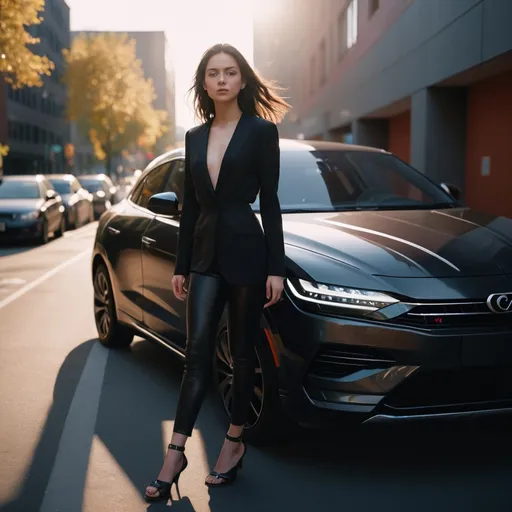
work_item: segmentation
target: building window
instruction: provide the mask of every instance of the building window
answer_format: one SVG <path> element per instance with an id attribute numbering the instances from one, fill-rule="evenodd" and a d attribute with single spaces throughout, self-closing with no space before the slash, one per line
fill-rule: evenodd
<path id="1" fill-rule="evenodd" d="M 379 8 L 380 0 L 369 0 L 369 9 L 368 16 L 370 19 Z"/>
<path id="2" fill-rule="evenodd" d="M 340 60 L 343 57 L 347 50 L 347 10 L 345 9 L 341 11 L 338 17 L 338 56 Z"/>
<path id="3" fill-rule="evenodd" d="M 314 56 L 312 58 L 311 56 L 310 73 L 310 93 L 313 94 L 315 90 L 316 84 L 316 79 L 315 81 L 316 73 L 316 60 Z"/>
<path id="4" fill-rule="evenodd" d="M 320 46 L 319 63 L 319 67 L 320 83 L 323 84 L 325 83 L 327 75 L 327 60 L 326 43 L 325 39 L 321 42 Z"/>
<path id="5" fill-rule="evenodd" d="M 347 48 L 350 48 L 356 43 L 358 34 L 358 0 L 351 0 L 351 1 L 347 9 Z"/>
<path id="6" fill-rule="evenodd" d="M 358 0 L 351 0 L 347 8 L 340 12 L 338 19 L 338 39 L 339 59 L 343 58 L 344 54 L 356 43 L 358 35 Z"/>

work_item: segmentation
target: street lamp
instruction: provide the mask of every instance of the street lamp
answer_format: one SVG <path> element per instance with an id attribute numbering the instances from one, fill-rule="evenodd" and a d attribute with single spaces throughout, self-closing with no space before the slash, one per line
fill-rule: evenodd
<path id="1" fill-rule="evenodd" d="M 2 52 L 1 57 L 2 59 L 6 59 L 6 55 L 3 53 Z"/>

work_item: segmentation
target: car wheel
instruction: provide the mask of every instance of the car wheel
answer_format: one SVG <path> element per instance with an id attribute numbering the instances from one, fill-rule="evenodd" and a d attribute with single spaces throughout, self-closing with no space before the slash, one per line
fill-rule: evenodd
<path id="1" fill-rule="evenodd" d="M 77 219 L 76 210 L 68 210 L 67 215 L 67 223 L 66 221 L 67 226 L 67 230 L 73 230 L 77 228 Z M 73 218 L 73 222 L 71 221 Z"/>
<path id="2" fill-rule="evenodd" d="M 134 335 L 133 331 L 128 327 L 119 323 L 117 319 L 112 287 L 107 268 L 104 264 L 99 264 L 94 273 L 93 285 L 94 291 L 94 313 L 96 326 L 100 342 L 107 347 L 116 348 L 126 347 L 130 345 L 133 339 Z"/>
<path id="3" fill-rule="evenodd" d="M 62 215 L 59 228 L 55 233 L 55 238 L 59 238 L 63 236 L 63 235 L 66 230 L 66 223 L 64 215 L 63 217 Z"/>
<path id="4" fill-rule="evenodd" d="M 255 347 L 256 355 L 254 390 L 250 403 L 248 419 L 245 426 L 244 439 L 253 444 L 266 444 L 280 439 L 284 431 L 283 426 L 284 418 L 282 413 L 278 394 L 277 371 L 274 360 L 263 330 L 262 330 Z M 216 348 L 214 358 L 214 370 L 215 386 L 228 419 L 230 416 L 233 375 L 233 361 L 229 347 L 227 322 L 223 321 L 218 332 Z"/>
<path id="5" fill-rule="evenodd" d="M 41 229 L 41 233 L 39 237 L 39 243 L 42 244 L 47 244 L 49 240 L 49 232 L 48 223 L 46 219 L 44 219 L 43 222 Z"/>

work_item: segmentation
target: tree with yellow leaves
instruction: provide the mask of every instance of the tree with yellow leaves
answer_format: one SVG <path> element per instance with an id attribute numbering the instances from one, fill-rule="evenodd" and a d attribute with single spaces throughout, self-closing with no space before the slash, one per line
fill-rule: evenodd
<path id="1" fill-rule="evenodd" d="M 3 76 L 4 80 L 14 88 L 29 87 L 40 87 L 44 84 L 41 79 L 41 75 L 49 76 L 55 65 L 45 56 L 40 56 L 32 52 L 28 46 L 39 43 L 39 38 L 32 37 L 26 30 L 27 26 L 40 24 L 43 20 L 38 14 L 44 10 L 45 0 L 0 0 L 0 77 Z"/>
<path id="2" fill-rule="evenodd" d="M 156 110 L 152 106 L 152 102 L 155 97 L 152 81 L 144 78 L 140 62 L 135 55 L 135 41 L 122 34 L 101 33 L 92 35 L 83 34 L 74 39 L 70 50 L 63 50 L 67 65 L 64 80 L 68 87 L 68 118 L 77 123 L 78 130 L 89 138 L 94 147 L 96 155 L 100 160 L 106 159 L 107 172 L 111 173 L 111 158 L 125 148 L 143 139 L 145 148 L 150 149 L 164 130 L 165 112 Z"/>

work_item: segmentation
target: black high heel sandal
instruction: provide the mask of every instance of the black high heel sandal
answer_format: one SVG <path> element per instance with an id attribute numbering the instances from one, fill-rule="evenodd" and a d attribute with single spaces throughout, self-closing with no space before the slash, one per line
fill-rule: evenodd
<path id="1" fill-rule="evenodd" d="M 172 486 L 175 483 L 179 499 L 181 499 L 178 482 L 182 472 L 185 470 L 188 465 L 188 461 L 186 455 L 183 453 L 183 462 L 182 467 L 178 473 L 173 478 L 171 482 L 162 481 L 157 479 L 150 483 L 147 487 L 154 487 L 156 490 L 153 495 L 144 494 L 146 500 L 151 502 L 163 500 L 168 500 L 171 494 Z M 185 447 L 172 444 L 169 444 L 167 448 L 181 452 L 185 451 Z"/>
<path id="2" fill-rule="evenodd" d="M 220 487 L 234 483 L 237 477 L 239 468 L 241 471 L 243 464 L 243 458 L 245 457 L 247 450 L 247 446 L 243 442 L 241 437 L 234 437 L 226 434 L 226 439 L 232 442 L 238 443 L 242 442 L 244 446 L 244 451 L 240 459 L 236 465 L 228 471 L 224 473 L 219 473 L 215 471 L 210 472 L 208 476 L 213 476 L 221 480 L 220 483 L 210 483 L 205 481 L 205 485 L 209 487 Z"/>

